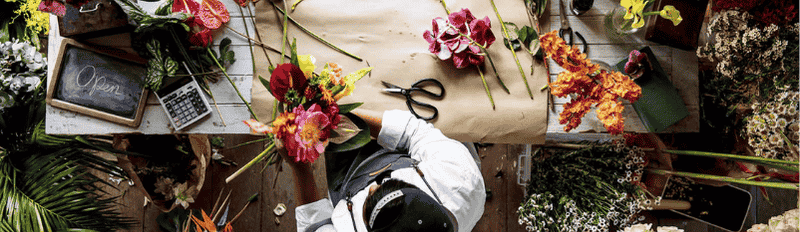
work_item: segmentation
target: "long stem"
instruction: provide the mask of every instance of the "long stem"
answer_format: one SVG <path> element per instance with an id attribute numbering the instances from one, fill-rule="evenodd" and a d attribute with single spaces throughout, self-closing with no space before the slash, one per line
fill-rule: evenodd
<path id="1" fill-rule="evenodd" d="M 240 98 L 248 109 L 248 110 L 253 118 L 258 121 L 258 117 L 256 115 L 253 111 L 250 105 L 244 98 L 238 88 L 234 83 L 225 70 L 225 69 L 219 62 L 209 47 L 207 51 L 218 67 L 222 70 L 224 75 L 232 86 Z"/>
<path id="2" fill-rule="evenodd" d="M 675 154 L 683 155 L 687 155 L 708 157 L 719 158 L 734 159 L 744 161 L 752 161 L 768 163 L 775 163 L 779 164 L 796 165 L 794 166 L 800 165 L 800 162 L 796 161 L 790 161 L 751 156 L 745 156 L 729 154 L 708 152 L 696 151 L 669 150 L 664 150 L 664 152 Z"/>
<path id="3" fill-rule="evenodd" d="M 465 38 L 469 39 L 471 44 L 478 46 L 485 55 L 489 61 L 496 75 L 496 77 L 503 88 L 509 95 L 511 93 L 510 92 L 500 77 L 494 64 L 493 61 L 490 56 L 486 47 L 479 43 L 478 43 L 468 36 L 462 33 L 458 34 L 464 38 Z M 453 29 L 459 30 L 451 25 L 450 27 L 455 28 Z"/>
<path id="4" fill-rule="evenodd" d="M 265 56 L 266 57 L 269 64 L 269 67 L 274 67 L 268 54 L 264 46 L 261 46 Z M 258 28 L 254 26 L 254 31 L 258 40 L 258 41 L 254 40 L 252 41 L 261 43 L 261 37 Z M 250 7 L 250 5 L 249 4 L 247 8 L 250 16 L 254 16 Z M 251 19 L 253 25 L 257 25 L 256 24 L 254 17 Z"/>
<path id="5" fill-rule="evenodd" d="M 362 58 L 361 58 L 342 49 L 332 44 L 308 30 L 303 26 L 301 25 L 281 9 L 277 7 L 274 3 L 272 3 L 275 9 L 284 14 L 287 18 L 304 32 L 310 35 L 324 44 L 336 50 L 357 60 L 358 61 L 362 61 Z"/>
<path id="6" fill-rule="evenodd" d="M 515 51 L 512 49 L 510 50 L 512 54 L 522 78 L 524 82 L 528 92 L 531 99 L 533 99 L 533 96 L 526 77 L 518 58 Z M 502 29 L 504 34 L 504 37 L 510 41 L 511 41 L 509 34 L 504 22 L 501 17 L 498 11 L 494 2 L 494 0 L 490 0 L 492 6 L 497 16 Z"/>
<path id="7" fill-rule="evenodd" d="M 711 180 L 742 184 L 755 186 L 775 188 L 783 189 L 798 190 L 798 184 L 786 183 L 769 182 L 757 181 L 752 181 L 724 176 L 720 176 L 705 174 L 701 174 L 685 172 L 679 172 L 656 169 L 647 169 L 648 172 L 656 174 L 665 175 L 672 175 Z"/>
<path id="8" fill-rule="evenodd" d="M 284 13 L 283 24 L 283 28 L 281 46 L 281 56 L 280 63 L 284 63 L 284 57 L 286 44 L 288 41 L 288 35 L 287 31 L 288 25 L 288 14 Z M 270 1 L 275 8 L 275 9 L 279 9 L 275 4 L 274 2 Z M 286 8 L 286 4 L 285 0 L 281 0 L 284 4 L 284 8 Z"/>
<path id="9" fill-rule="evenodd" d="M 237 177 L 242 173 L 248 169 L 255 164 L 261 161 L 265 155 L 269 154 L 275 147 L 275 143 L 271 143 L 268 147 L 257 156 L 234 173 L 227 178 L 225 179 L 226 183 L 228 183 Z"/>
<path id="10" fill-rule="evenodd" d="M 249 50 L 251 55 L 250 56 L 252 64 L 253 72 L 254 76 L 256 72 L 256 65 L 252 43 L 253 39 L 250 37 L 249 30 L 247 24 L 247 20 L 243 17 L 242 16 L 243 24 L 244 22 L 246 36 L 248 39 Z M 241 15 L 244 15 L 243 11 L 241 6 L 238 6 L 239 11 Z M 236 31 L 226 25 L 226 28 L 231 29 L 229 30 Z"/>
<path id="11" fill-rule="evenodd" d="M 489 90 L 488 86 L 486 82 L 483 74 L 479 66 L 476 66 L 476 70 L 477 69 L 479 73 L 486 92 L 490 100 L 493 110 L 495 110 L 495 104 L 493 100 L 493 98 Z"/>

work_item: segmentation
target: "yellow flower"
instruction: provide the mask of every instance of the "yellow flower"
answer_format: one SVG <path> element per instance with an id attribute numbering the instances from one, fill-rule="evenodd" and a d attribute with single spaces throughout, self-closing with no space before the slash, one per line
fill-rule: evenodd
<path id="1" fill-rule="evenodd" d="M 637 15 L 639 20 L 642 16 L 642 12 L 645 6 L 645 4 L 644 0 L 621 0 L 620 4 L 622 7 L 626 8 L 626 13 L 624 17 L 624 19 L 634 19 Z"/>
<path id="2" fill-rule="evenodd" d="M 299 67 L 304 74 L 305 74 L 306 78 L 310 78 L 311 77 L 313 72 L 316 67 L 314 63 L 316 62 L 315 58 L 311 55 L 299 55 L 298 57 Z"/>
<path id="3" fill-rule="evenodd" d="M 337 101 L 343 97 L 351 94 L 355 88 L 355 82 L 359 80 L 364 76 L 368 74 L 373 68 L 371 67 L 367 67 L 369 68 L 364 68 L 352 73 L 351 73 L 343 78 L 343 80 L 345 87 L 342 91 L 336 94 L 333 98 Z"/>
<path id="4" fill-rule="evenodd" d="M 659 13 L 659 15 L 664 18 L 667 19 L 671 20 L 673 22 L 674 26 L 677 26 L 683 20 L 681 16 L 679 11 L 673 6 L 671 5 L 666 5 Z"/>

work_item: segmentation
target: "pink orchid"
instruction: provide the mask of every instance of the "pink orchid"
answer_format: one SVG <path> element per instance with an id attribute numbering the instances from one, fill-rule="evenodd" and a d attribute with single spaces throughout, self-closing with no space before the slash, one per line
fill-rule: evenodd
<path id="1" fill-rule="evenodd" d="M 477 21 L 468 8 L 461 11 L 452 13 L 448 16 L 448 20 L 437 18 L 433 19 L 433 30 L 424 32 L 423 36 L 430 45 L 428 50 L 432 53 L 436 54 L 439 59 L 444 60 L 452 58 L 457 68 L 464 68 L 473 65 L 480 65 L 485 61 L 480 46 L 487 47 L 496 40 L 491 30 L 491 22 L 488 17 Z"/>

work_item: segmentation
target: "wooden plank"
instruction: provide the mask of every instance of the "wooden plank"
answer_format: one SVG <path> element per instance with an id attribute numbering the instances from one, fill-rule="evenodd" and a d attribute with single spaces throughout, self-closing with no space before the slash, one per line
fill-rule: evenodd
<path id="1" fill-rule="evenodd" d="M 478 149 L 478 154 L 481 160 L 481 172 L 484 179 L 485 187 L 487 191 L 491 191 L 491 195 L 485 203 L 484 211 L 482 217 L 477 223 L 473 231 L 505 231 L 508 227 L 508 223 L 506 219 L 506 215 L 508 211 L 506 207 L 507 193 L 506 183 L 508 182 L 503 176 L 513 175 L 513 173 L 507 173 L 505 165 L 506 165 L 508 145 L 504 144 L 495 144 L 489 147 L 483 147 Z"/>
<path id="2" fill-rule="evenodd" d="M 130 133 L 161 134 L 176 133 L 170 130 L 168 121 L 166 114 L 160 105 L 150 105 L 146 107 L 142 123 L 138 128 L 133 128 L 121 125 L 115 124 L 102 120 L 77 114 L 72 112 L 56 109 L 48 105 L 47 108 L 48 115 L 46 118 L 46 133 L 51 134 L 107 134 Z M 212 106 L 212 113 L 200 123 L 179 133 L 226 133 L 224 134 L 236 133 L 240 134 L 249 133 L 250 129 L 242 121 L 246 120 L 250 118 L 247 107 L 238 105 L 219 105 L 220 110 L 224 116 L 225 124 L 223 124 L 216 109 Z"/>

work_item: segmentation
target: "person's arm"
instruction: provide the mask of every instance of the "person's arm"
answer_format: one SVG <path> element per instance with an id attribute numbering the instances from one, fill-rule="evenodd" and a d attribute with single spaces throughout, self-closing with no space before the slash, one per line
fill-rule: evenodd
<path id="1" fill-rule="evenodd" d="M 378 138 L 382 127 L 382 122 L 383 112 L 368 110 L 356 109 L 350 112 L 359 117 L 365 121 L 368 125 L 370 129 L 370 135 L 375 138 Z"/>

